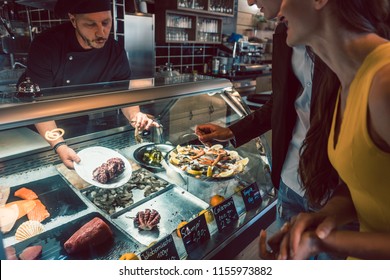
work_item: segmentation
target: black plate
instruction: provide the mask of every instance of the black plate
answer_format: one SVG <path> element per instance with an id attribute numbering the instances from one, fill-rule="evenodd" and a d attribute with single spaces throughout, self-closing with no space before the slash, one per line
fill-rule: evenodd
<path id="1" fill-rule="evenodd" d="M 153 171 L 157 172 L 161 172 L 165 170 L 162 166 L 161 164 L 155 164 L 157 165 L 147 163 L 143 160 L 143 156 L 145 152 L 153 147 L 155 147 L 162 152 L 163 158 L 165 158 L 166 154 L 174 148 L 172 145 L 162 144 L 148 144 L 137 148 L 134 152 L 134 158 L 137 162 L 137 163 L 146 168 Z"/>
<path id="2" fill-rule="evenodd" d="M 135 251 L 138 247 L 138 245 L 118 229 L 110 222 L 99 213 L 91 213 L 53 229 L 42 233 L 29 239 L 13 245 L 18 256 L 26 247 L 37 245 L 42 245 L 42 254 L 40 259 L 45 260 L 50 260 L 67 259 L 71 260 L 94 259 L 98 259 L 117 260 L 124 253 Z M 114 238 L 101 245 L 91 248 L 87 251 L 80 253 L 69 255 L 63 247 L 64 243 L 81 227 L 95 217 L 98 217 L 105 221 L 110 227 L 114 234 Z"/>
<path id="3" fill-rule="evenodd" d="M 60 175 L 53 176 L 39 180 L 10 188 L 10 195 L 7 201 L 7 203 L 22 199 L 13 195 L 18 190 L 23 187 L 30 189 L 36 193 L 40 201 L 45 205 L 47 210 L 50 214 L 50 217 L 46 218 L 42 223 L 43 225 L 60 216 L 68 216 L 73 215 L 83 210 L 87 209 L 87 206 L 64 180 Z M 23 222 L 28 221 L 27 214 L 25 216 L 17 220 L 11 231 L 3 235 L 5 238 L 15 235 L 16 230 Z"/>

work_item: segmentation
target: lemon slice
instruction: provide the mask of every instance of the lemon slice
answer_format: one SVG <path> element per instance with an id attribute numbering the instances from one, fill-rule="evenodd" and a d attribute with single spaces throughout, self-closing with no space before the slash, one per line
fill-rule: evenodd
<path id="1" fill-rule="evenodd" d="M 181 164 L 180 163 L 180 160 L 176 157 L 171 156 L 169 160 L 172 164 L 177 165 Z"/>
<path id="2" fill-rule="evenodd" d="M 239 160 L 240 158 L 240 157 L 237 151 L 229 151 L 228 153 L 231 158 L 234 159 Z"/>
<path id="3" fill-rule="evenodd" d="M 245 158 L 241 160 L 237 161 L 237 163 L 240 163 L 244 165 L 245 167 L 249 162 L 249 158 L 245 157 L 247 158 Z"/>
<path id="4" fill-rule="evenodd" d="M 238 173 L 242 172 L 244 170 L 244 166 L 241 162 L 237 162 L 235 166 L 236 166 L 235 171 Z"/>
<path id="5" fill-rule="evenodd" d="M 195 170 L 188 168 L 190 169 L 188 169 L 185 171 L 192 175 L 197 176 L 198 176 L 202 175 L 202 171 L 200 170 Z"/>
<path id="6" fill-rule="evenodd" d="M 219 173 L 218 177 L 229 177 L 233 175 L 235 170 L 233 169 L 229 169 L 229 170 Z"/>
<path id="7" fill-rule="evenodd" d="M 223 149 L 223 145 L 219 144 L 216 144 L 212 146 L 211 145 L 210 149 L 218 150 Z"/>

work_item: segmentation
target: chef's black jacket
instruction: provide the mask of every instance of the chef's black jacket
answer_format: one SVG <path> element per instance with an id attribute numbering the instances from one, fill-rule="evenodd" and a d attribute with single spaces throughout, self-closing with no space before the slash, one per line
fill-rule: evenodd
<path id="1" fill-rule="evenodd" d="M 129 63 L 125 52 L 122 46 L 110 36 L 103 48 L 97 49 L 84 50 L 77 41 L 75 30 L 71 23 L 68 22 L 54 27 L 38 35 L 33 41 L 30 47 L 25 75 L 42 88 L 94 83 L 125 80 L 129 80 L 131 73 Z"/>

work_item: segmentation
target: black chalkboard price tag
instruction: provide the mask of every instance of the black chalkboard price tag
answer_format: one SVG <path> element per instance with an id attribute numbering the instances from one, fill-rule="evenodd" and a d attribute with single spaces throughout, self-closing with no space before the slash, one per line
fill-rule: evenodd
<path id="1" fill-rule="evenodd" d="M 142 260 L 178 260 L 180 259 L 176 248 L 171 234 L 167 236 L 155 244 L 151 247 L 147 249 L 143 252 L 140 254 Z"/>
<path id="2" fill-rule="evenodd" d="M 207 224 L 205 219 L 205 215 L 200 215 L 182 227 L 181 226 L 180 231 L 185 248 L 188 254 L 192 251 L 200 244 L 210 239 L 210 233 L 208 229 Z"/>
<path id="3" fill-rule="evenodd" d="M 247 211 L 257 208 L 262 204 L 262 198 L 258 187 L 256 182 L 255 182 L 250 185 L 242 190 L 241 191 L 242 197 L 244 201 L 245 207 Z"/>
<path id="4" fill-rule="evenodd" d="M 214 214 L 218 229 L 220 231 L 224 230 L 224 229 L 234 225 L 237 220 L 239 219 L 237 211 L 232 197 L 229 197 L 231 198 L 225 200 L 216 206 L 212 208 Z"/>

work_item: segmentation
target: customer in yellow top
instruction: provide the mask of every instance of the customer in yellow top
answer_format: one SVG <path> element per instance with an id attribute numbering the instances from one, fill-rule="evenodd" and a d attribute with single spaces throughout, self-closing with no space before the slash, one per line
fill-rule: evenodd
<path id="1" fill-rule="evenodd" d="M 269 241 L 274 251 L 278 250 L 276 257 L 280 259 L 305 259 L 320 252 L 336 252 L 360 259 L 390 259 L 390 43 L 387 39 L 389 34 L 387 21 L 390 13 L 390 4 L 388 0 L 283 0 L 280 12 L 288 27 L 287 43 L 292 46 L 299 44 L 309 45 L 337 75 L 341 83 L 336 108 L 328 108 L 334 111 L 332 127 L 328 142 L 328 154 L 331 162 L 340 175 L 340 186 L 329 201 L 319 212 L 299 214 L 293 222 L 283 227 L 282 231 L 273 236 Z M 360 232 L 339 231 L 335 227 L 358 218 L 360 226 Z M 265 249 L 265 234 L 261 233 L 260 248 Z M 304 165 L 300 172 L 305 172 Z"/>

